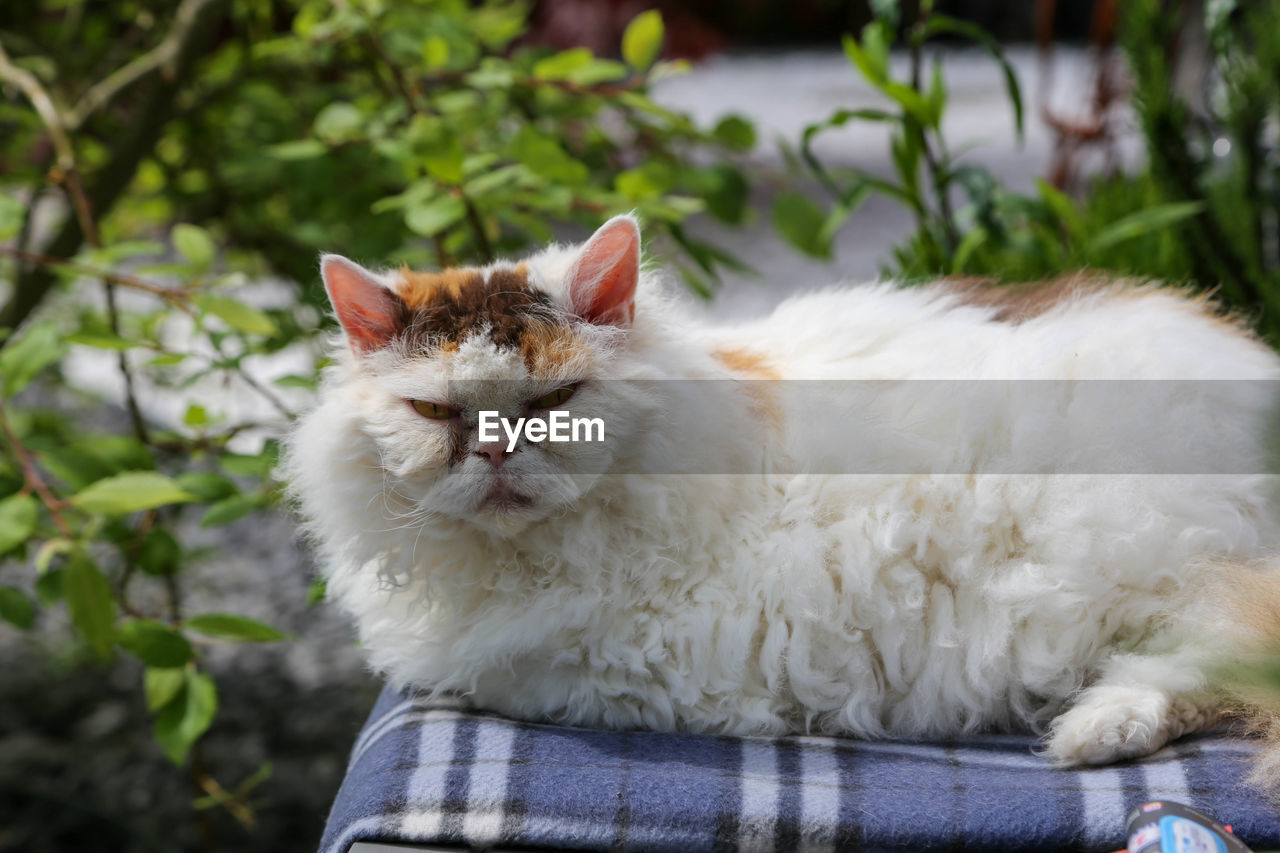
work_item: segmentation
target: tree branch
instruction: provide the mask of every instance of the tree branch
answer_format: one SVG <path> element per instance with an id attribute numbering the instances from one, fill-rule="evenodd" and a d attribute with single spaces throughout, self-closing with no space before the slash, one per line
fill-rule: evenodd
<path id="1" fill-rule="evenodd" d="M 47 128 L 56 153 L 56 165 L 65 170 L 74 169 L 75 157 L 65 117 L 36 76 L 30 72 L 14 64 L 0 42 L 0 80 L 16 86 L 27 98 Z"/>
<path id="2" fill-rule="evenodd" d="M 78 130 L 90 116 L 107 105 L 117 96 L 140 80 L 157 71 L 162 71 L 170 80 L 174 77 L 180 52 L 200 18 L 202 10 L 214 0 L 183 0 L 176 11 L 169 31 L 155 48 L 135 58 L 88 89 L 66 116 L 66 128 L 72 132 Z"/>
<path id="3" fill-rule="evenodd" d="M 176 306 L 184 306 L 190 301 L 190 295 L 187 291 L 155 284 L 133 276 L 91 266 L 65 259 L 19 249 L 0 246 L 0 253 L 39 266 L 61 267 L 84 275 L 98 278 L 109 283 L 126 287 L 155 295 Z"/>
<path id="4" fill-rule="evenodd" d="M 45 506 L 62 536 L 68 539 L 74 538 L 70 527 L 62 514 L 66 504 L 53 495 L 27 450 L 22 444 L 7 418 L 4 403 L 0 402 L 0 432 L 11 446 L 19 464 L 24 480 L 24 489 L 35 493 Z"/>
<path id="5" fill-rule="evenodd" d="M 124 124 L 104 162 L 85 182 L 85 195 L 90 208 L 105 216 L 133 178 L 141 161 L 153 150 L 175 108 L 180 81 L 212 42 L 217 30 L 217 23 L 226 12 L 231 0 L 205 0 L 198 8 L 198 21 L 186 32 L 186 40 L 181 44 L 173 64 L 175 79 L 166 85 L 150 85 L 145 95 L 138 98 L 139 106 Z M 12 299 L 0 308 L 0 326 L 17 329 L 43 300 L 56 281 L 47 268 L 38 265 L 27 273 L 20 271 Z M 78 217 L 69 217 L 43 247 L 44 254 L 56 257 L 67 257 L 76 253 L 85 237 L 80 228 Z"/>

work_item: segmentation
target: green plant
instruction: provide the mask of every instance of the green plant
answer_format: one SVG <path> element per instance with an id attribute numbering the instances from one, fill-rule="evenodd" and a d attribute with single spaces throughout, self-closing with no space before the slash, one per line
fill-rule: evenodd
<path id="1" fill-rule="evenodd" d="M 1082 204 L 1042 180 L 1033 196 L 1011 191 L 986 168 L 961 161 L 941 132 L 948 91 L 940 63 L 936 59 L 928 76 L 924 70 L 924 47 L 938 36 L 957 36 L 982 46 L 999 65 L 1006 83 L 1015 134 L 1022 137 L 1024 104 L 1016 74 L 994 39 L 974 25 L 934 12 L 932 1 L 921 2 L 917 19 L 905 27 L 905 46 L 910 59 L 907 78 L 894 79 L 888 57 L 901 23 L 896 1 L 875 3 L 876 17 L 857 38 L 845 36 L 844 49 L 853 67 L 889 102 L 889 107 L 841 109 L 803 131 L 798 158 L 806 175 L 815 178 L 832 202 L 826 211 L 796 191 L 781 195 L 773 212 L 779 228 L 799 249 L 822 257 L 830 252 L 830 239 L 869 193 L 880 193 L 911 209 L 917 227 L 904 243 L 894 248 L 888 273 L 910 280 L 947 275 L 979 275 L 1010 282 L 1034 280 L 1088 267 L 1183 281 L 1188 275 L 1177 228 L 1197 218 L 1207 205 L 1202 199 L 1170 199 L 1147 177 L 1096 180 Z M 893 176 L 889 179 L 857 169 L 829 169 L 811 150 L 816 135 L 851 122 L 876 122 L 890 126 Z"/>
<path id="2" fill-rule="evenodd" d="M 218 710 L 218 689 L 204 654 L 210 643 L 287 641 L 284 632 L 236 613 L 190 612 L 189 570 L 202 556 L 191 531 L 229 524 L 278 504 L 273 434 L 294 415 L 290 395 L 314 387 L 323 294 L 314 274 L 318 250 L 336 250 L 376 262 L 430 266 L 485 262 L 552 238 L 555 225 L 591 225 L 619 211 L 637 210 L 660 247 L 678 255 L 690 284 L 705 293 L 730 256 L 684 233 L 684 218 L 703 209 L 732 224 L 745 215 L 746 181 L 734 157 L 755 145 L 752 125 L 732 115 L 706 130 L 648 98 L 651 81 L 680 67 L 660 60 L 664 26 L 656 11 L 638 15 L 622 40 L 622 62 L 574 49 L 557 53 L 517 42 L 527 27 L 528 3 L 286 0 L 185 0 L 177 6 L 143 0 L 98 4 L 49 0 L 0 10 L 0 282 L 0 328 L 0 619 L 29 630 L 45 612 L 65 607 L 88 660 L 126 654 L 144 665 L 143 688 L 157 744 L 175 763 L 187 763 L 206 798 L 244 816 L 249 783 L 223 787 L 193 757 Z M 109 359 L 123 388 L 124 416 L 117 425 L 87 430 L 81 420 L 102 402 L 65 379 L 70 356 L 87 350 Z M 178 422 L 156 423 L 138 402 L 143 389 L 189 399 Z M 299 282 L 265 302 L 249 299 L 246 282 L 271 272 Z M 264 422 L 237 418 L 226 397 L 202 395 L 217 386 L 259 401 Z M 269 381 L 255 366 L 288 350 L 310 366 Z"/>

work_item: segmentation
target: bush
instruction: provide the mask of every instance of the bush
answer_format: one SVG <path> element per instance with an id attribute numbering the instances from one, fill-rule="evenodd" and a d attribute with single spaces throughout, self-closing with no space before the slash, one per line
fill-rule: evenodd
<path id="1" fill-rule="evenodd" d="M 913 280 L 954 274 L 987 276 L 1006 283 L 1041 279 L 1086 268 L 1191 285 L 1214 292 L 1225 304 L 1250 315 L 1273 344 L 1280 344 L 1280 204 L 1274 134 L 1280 108 L 1280 5 L 1227 2 L 1206 4 L 1209 41 L 1203 109 L 1195 110 L 1171 88 L 1176 61 L 1196 61 L 1192 46 L 1176 51 L 1183 34 L 1200 23 L 1158 0 L 1137 0 L 1122 7 L 1121 34 L 1136 86 L 1134 96 L 1145 142 L 1148 167 L 1139 174 L 1094 179 L 1079 201 L 1041 180 L 1034 196 L 1011 191 L 990 172 L 953 156 L 940 129 L 948 92 L 939 63 L 926 75 L 924 45 L 938 36 L 962 37 L 988 49 L 1004 71 L 1015 128 L 1021 134 L 1023 106 L 1017 77 L 989 36 L 971 25 L 936 13 L 928 0 L 919 5 L 919 17 L 903 26 L 897 2 L 885 0 L 859 38 L 845 37 L 845 50 L 855 71 L 892 102 L 892 109 L 844 108 L 806 130 L 798 146 L 804 175 L 817 180 L 831 200 L 826 210 L 793 193 L 779 198 L 774 214 L 782 233 L 799 249 L 818 256 L 829 255 L 831 237 L 869 193 L 880 193 L 907 206 L 916 218 L 916 231 L 893 251 L 886 273 Z M 892 157 L 896 175 L 890 181 L 862 171 L 828 169 L 809 149 L 814 135 L 857 120 L 886 123 L 893 128 Z M 886 59 L 901 29 L 912 61 L 907 79 L 893 79 Z"/>
<path id="2" fill-rule="evenodd" d="M 733 158 L 755 145 L 751 124 L 732 116 L 707 130 L 651 101 L 649 83 L 681 66 L 660 60 L 664 25 L 656 11 L 640 14 L 624 34 L 620 62 L 579 49 L 555 53 L 519 42 L 527 24 L 527 3 L 291 0 L 273 4 L 208 0 L 76 4 L 49 0 L 0 10 L 0 276 L 13 283 L 0 310 L 5 339 L 0 354 L 0 619 L 28 631 L 50 611 L 66 608 L 86 660 L 131 656 L 146 668 L 142 684 L 156 742 L 173 763 L 188 764 L 213 801 L 243 814 L 250 783 L 220 785 L 190 759 L 218 712 L 218 687 L 205 660 L 210 643 L 282 643 L 285 633 L 235 612 L 189 612 L 188 568 L 203 555 L 193 533 L 251 516 L 278 504 L 275 436 L 314 383 L 325 319 L 314 265 L 319 250 L 336 250 L 378 263 L 440 266 L 489 260 L 553 238 L 555 227 L 590 226 L 617 212 L 635 210 L 648 221 L 648 234 L 680 258 L 689 283 L 705 293 L 728 256 L 682 231 L 685 217 L 704 209 L 732 224 L 744 216 L 747 182 Z M 91 417 L 99 402 L 66 382 L 71 359 L 87 351 L 112 368 L 126 406 L 123 419 Z M 190 400 L 170 424 L 147 419 L 138 399 Z M 259 415 L 247 418 L 235 398 L 255 397 Z M 269 366 L 284 359 L 300 365 L 284 375 Z M 273 286 L 247 285 L 271 274 L 284 278 Z"/>

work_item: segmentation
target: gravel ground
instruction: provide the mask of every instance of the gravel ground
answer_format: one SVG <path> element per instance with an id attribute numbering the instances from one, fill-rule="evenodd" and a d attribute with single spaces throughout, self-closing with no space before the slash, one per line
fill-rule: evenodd
<path id="1" fill-rule="evenodd" d="M 189 777 L 169 764 L 151 741 L 136 666 L 125 661 L 97 668 L 71 659 L 57 614 L 48 614 L 31 637 L 0 625 L 0 852 L 201 850 L 202 824 L 215 850 L 314 851 L 353 739 L 379 688 L 364 671 L 347 622 L 327 606 L 307 607 L 304 602 L 313 569 L 288 517 L 280 515 L 244 521 L 206 536 L 218 555 L 192 571 L 184 586 L 189 610 L 223 610 L 255 616 L 299 636 L 293 644 L 216 649 L 209 662 L 221 692 L 221 711 L 204 747 L 204 765 L 223 785 L 235 786 L 269 760 L 274 772 L 254 793 L 256 827 L 250 833 L 220 807 L 195 815 Z M 804 53 L 720 57 L 662 87 L 658 98 L 707 122 L 729 111 L 751 116 L 761 127 L 763 165 L 777 167 L 771 148 L 774 137 L 796 140 L 802 127 L 840 106 L 867 106 L 875 102 L 838 53 Z M 759 314 L 788 293 L 837 281 L 874 278 L 887 249 L 910 229 L 910 218 L 897 205 L 876 198 L 866 204 L 840 233 L 831 264 L 801 258 L 778 239 L 768 222 L 768 193 L 759 194 L 755 223 L 735 231 L 697 222 L 695 229 L 754 266 L 760 276 L 730 276 L 707 312 L 724 318 Z M 999 76 L 985 57 L 964 53 L 947 59 L 953 101 L 949 129 L 953 139 L 983 142 L 972 157 L 992 167 L 1016 187 L 1027 188 L 1048 161 L 1049 139 L 1030 116 L 1026 146 L 1012 148 L 1009 113 Z M 819 147 L 824 158 L 886 172 L 885 139 L 872 129 L 834 132 Z M 1061 57 L 1059 88 L 1066 97 L 1079 93 L 1087 66 L 1083 53 Z M 1031 52 L 1015 53 L 1025 82 L 1035 80 Z"/>

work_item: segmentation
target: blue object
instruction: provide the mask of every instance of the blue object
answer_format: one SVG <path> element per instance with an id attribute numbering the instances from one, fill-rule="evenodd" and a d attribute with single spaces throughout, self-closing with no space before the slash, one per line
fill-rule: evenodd
<path id="1" fill-rule="evenodd" d="M 321 853 L 344 853 L 353 841 L 661 851 L 896 849 L 941 848 L 1112 851 L 1124 845 L 1126 814 L 1145 801 L 1179 800 L 1233 825 L 1237 837 L 1253 848 L 1280 846 L 1280 813 L 1243 782 L 1254 745 L 1220 734 L 1184 739 L 1141 762 L 1087 770 L 1059 770 L 1037 752 L 1032 736 L 987 735 L 952 743 L 872 742 L 821 737 L 743 738 L 701 735 L 606 732 L 518 722 L 385 690 L 358 739 L 322 841 Z"/>

